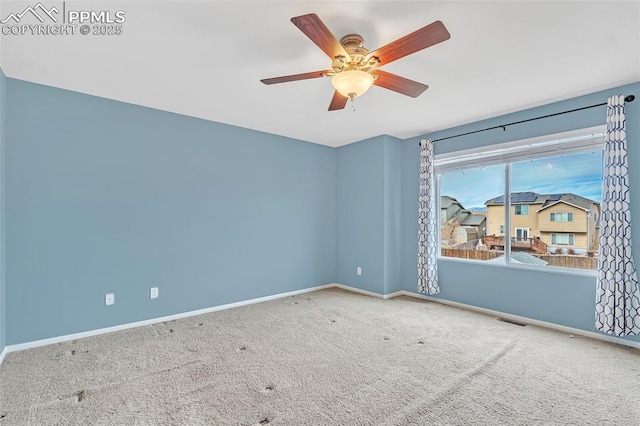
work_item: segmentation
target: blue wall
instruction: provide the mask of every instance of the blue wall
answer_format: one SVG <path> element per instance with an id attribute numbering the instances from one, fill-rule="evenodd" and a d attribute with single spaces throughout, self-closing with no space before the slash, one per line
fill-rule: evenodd
<path id="1" fill-rule="evenodd" d="M 385 135 L 384 147 L 385 151 L 384 162 L 384 283 L 384 294 L 388 294 L 402 290 L 401 249 L 401 232 L 402 210 L 401 193 L 402 175 L 402 145 L 401 140 Z"/>
<path id="2" fill-rule="evenodd" d="M 384 177 L 385 137 L 379 136 L 374 138 L 343 146 L 337 149 L 337 222 L 336 279 L 339 283 L 374 292 L 384 294 L 385 282 L 384 266 L 385 246 L 384 223 L 385 219 L 384 198 L 385 181 Z M 362 266 L 362 275 L 358 276 L 355 269 Z"/>
<path id="3" fill-rule="evenodd" d="M 400 290 L 416 291 L 418 141 L 423 137 L 437 138 L 606 101 L 610 93 L 640 94 L 638 83 L 402 141 L 383 135 L 336 149 L 11 79 L 0 75 L 1 141 L 6 147 L 6 236 L 6 275 L 0 274 L 0 349 L 8 345 L 100 328 L 337 282 L 385 295 Z M 440 298 L 586 330 L 594 330 L 595 278 L 443 259 L 439 261 L 441 290 Z M 604 106 L 575 113 L 436 143 L 436 154 L 604 124 Z M 632 209 L 640 213 L 640 101 L 626 104 L 632 190 Z M 104 307 L 104 293 L 115 292 L 116 305 Z M 160 299 L 148 300 L 148 288 L 160 287 Z M 640 245 L 640 227 L 634 227 L 633 239 Z M 356 276 L 356 266 L 363 267 L 363 276 Z M 636 252 L 636 262 L 640 268 L 640 254 Z"/>
<path id="4" fill-rule="evenodd" d="M 533 271 L 445 259 L 440 259 L 439 266 L 441 291 L 440 298 L 590 331 L 594 331 L 595 277 L 552 273 L 545 271 Z M 438 138 L 604 102 L 613 94 L 633 94 L 640 98 L 640 83 L 633 84 L 527 110 L 403 141 L 402 176 L 402 276 L 404 289 L 415 293 L 417 284 L 415 261 L 417 242 L 417 206 L 419 159 L 418 141 L 423 138 Z M 603 106 L 569 114 L 508 127 L 507 131 L 495 130 L 435 143 L 436 154 L 601 125 L 605 123 L 606 107 Z M 631 190 L 631 202 L 636 224 L 640 225 L 640 99 L 626 105 L 626 114 Z M 640 247 L 640 226 L 635 226 L 632 238 L 636 245 Z M 635 263 L 640 269 L 640 251 L 636 250 L 634 256 Z M 637 336 L 627 339 L 640 341 Z"/>
<path id="5" fill-rule="evenodd" d="M 5 118 L 6 110 L 5 106 L 6 82 L 6 77 L 0 68 L 0 354 L 6 346 L 6 292 L 5 287 L 6 279 L 5 256 L 5 142 L 5 135 L 6 123 Z"/>
<path id="6" fill-rule="evenodd" d="M 7 317 L 7 344 L 14 344 L 142 320 L 335 282 L 336 190 L 336 150 L 332 148 L 34 84 L 8 78 L 6 82 L 7 120 Z M 104 294 L 115 292 L 115 306 L 104 306 Z M 160 299 L 149 300 L 148 289 L 159 286 Z"/>
<path id="7" fill-rule="evenodd" d="M 339 283 L 381 294 L 387 294 L 401 290 L 400 249 L 401 171 L 402 145 L 400 140 L 384 135 L 337 148 L 337 221 L 336 276 Z M 355 271 L 358 266 L 362 267 L 362 275 L 358 276 Z"/>

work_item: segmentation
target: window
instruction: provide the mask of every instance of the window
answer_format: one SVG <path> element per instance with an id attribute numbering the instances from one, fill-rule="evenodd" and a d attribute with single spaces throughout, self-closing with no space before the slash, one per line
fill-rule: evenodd
<path id="1" fill-rule="evenodd" d="M 529 213 L 529 206 L 527 205 L 523 205 L 519 204 L 514 206 L 516 215 L 528 215 Z"/>
<path id="2" fill-rule="evenodd" d="M 597 269 L 597 256 L 593 256 L 594 245 L 590 243 L 597 239 L 597 220 L 577 221 L 577 211 L 598 212 L 601 199 L 603 126 L 597 128 L 540 138 L 436 155 L 435 163 L 440 198 L 457 200 L 461 208 L 460 221 L 453 225 L 440 223 L 441 256 L 502 264 L 518 267 Z M 568 207 L 563 211 L 549 212 L 563 206 Z"/>
<path id="3" fill-rule="evenodd" d="M 574 243 L 574 234 L 566 233 L 552 233 L 551 236 L 551 240 L 552 244 L 563 245 L 573 245 Z"/>
<path id="4" fill-rule="evenodd" d="M 572 222 L 573 220 L 573 213 L 569 212 L 570 213 L 550 213 L 550 221 L 553 222 Z"/>

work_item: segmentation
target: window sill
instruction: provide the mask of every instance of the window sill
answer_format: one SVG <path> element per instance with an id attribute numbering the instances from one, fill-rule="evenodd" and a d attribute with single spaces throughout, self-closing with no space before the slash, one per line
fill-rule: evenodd
<path id="1" fill-rule="evenodd" d="M 574 269 L 557 267 L 539 266 L 510 263 L 509 264 L 503 263 L 494 263 L 480 260 L 466 259 L 451 257 L 444 257 L 440 256 L 437 261 L 441 261 L 457 263 L 464 263 L 476 265 L 481 265 L 489 267 L 506 268 L 517 270 L 525 270 L 529 271 L 554 274 L 580 276 L 596 278 L 598 272 L 594 270 L 578 269 Z"/>

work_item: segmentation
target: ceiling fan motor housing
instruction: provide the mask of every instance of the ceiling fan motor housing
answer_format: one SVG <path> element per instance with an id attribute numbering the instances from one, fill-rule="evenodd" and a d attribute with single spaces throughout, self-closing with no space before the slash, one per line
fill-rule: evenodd
<path id="1" fill-rule="evenodd" d="M 340 43 L 348 54 L 349 54 L 350 60 L 343 56 L 336 56 L 332 66 L 334 71 L 337 73 L 344 71 L 351 70 L 368 71 L 379 62 L 376 57 L 366 58 L 369 53 L 369 50 L 364 47 L 364 41 L 363 37 L 357 34 L 348 34 L 341 38 Z"/>

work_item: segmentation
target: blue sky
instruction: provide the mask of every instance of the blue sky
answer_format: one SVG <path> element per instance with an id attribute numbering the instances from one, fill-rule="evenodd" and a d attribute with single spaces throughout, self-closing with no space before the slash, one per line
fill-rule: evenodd
<path id="1" fill-rule="evenodd" d="M 560 193 L 573 193 L 600 202 L 601 198 L 602 152 L 596 152 L 571 155 L 513 163 L 511 177 L 511 192 L 518 192 L 531 191 L 541 194 Z M 444 174 L 441 181 L 441 194 L 456 198 L 466 208 L 484 208 L 484 203 L 489 199 L 502 195 L 504 191 L 504 165 L 497 165 L 476 169 L 466 170 L 462 172 L 452 172 Z"/>

